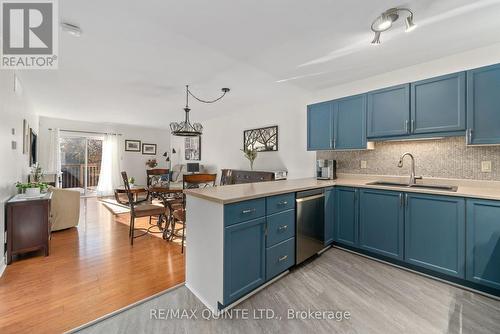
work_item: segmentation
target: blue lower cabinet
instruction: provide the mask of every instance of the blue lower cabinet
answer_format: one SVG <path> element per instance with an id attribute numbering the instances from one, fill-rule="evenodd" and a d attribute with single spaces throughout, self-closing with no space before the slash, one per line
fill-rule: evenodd
<path id="1" fill-rule="evenodd" d="M 465 278 L 465 202 L 463 198 L 417 194 L 407 193 L 406 198 L 405 231 L 405 262 L 459 278 Z"/>
<path id="2" fill-rule="evenodd" d="M 466 280 L 500 290 L 500 202 L 494 201 L 467 199 L 467 241 L 466 264 Z"/>
<path id="3" fill-rule="evenodd" d="M 358 218 L 359 214 L 358 205 L 358 190 L 354 188 L 338 187 L 335 190 L 335 210 L 334 237 L 334 241 L 350 246 L 358 246 Z"/>
<path id="4" fill-rule="evenodd" d="M 266 254 L 266 279 L 269 280 L 293 266 L 295 262 L 295 238 L 291 238 L 286 240 L 267 249 Z"/>
<path id="5" fill-rule="evenodd" d="M 403 259 L 404 229 L 404 194 L 400 192 L 362 189 L 359 195 L 360 208 L 359 221 L 359 248 L 397 259 Z"/>
<path id="6" fill-rule="evenodd" d="M 267 215 L 273 214 L 279 212 L 288 210 L 295 209 L 295 193 L 287 193 L 287 194 L 272 196 L 266 198 L 266 211 Z"/>
<path id="7" fill-rule="evenodd" d="M 286 211 L 267 216 L 267 230 L 266 247 L 270 247 L 285 240 L 295 236 L 295 209 Z"/>
<path id="8" fill-rule="evenodd" d="M 335 192 L 333 186 L 325 189 L 325 219 L 324 240 L 325 238 L 324 244 L 327 245 L 331 244 L 333 242 L 334 234 L 334 223 L 335 195 L 334 197 Z"/>
<path id="9" fill-rule="evenodd" d="M 266 262 L 265 230 L 266 226 L 266 218 L 260 218 L 229 226 L 224 229 L 224 281 L 223 285 L 224 297 L 224 304 L 228 305 L 256 288 L 265 282 L 266 278 L 265 272 Z"/>
<path id="10" fill-rule="evenodd" d="M 266 215 L 266 202 L 265 198 L 256 199 L 228 204 L 224 206 L 224 226 L 228 227 L 227 226 L 241 222 L 263 217 Z"/>

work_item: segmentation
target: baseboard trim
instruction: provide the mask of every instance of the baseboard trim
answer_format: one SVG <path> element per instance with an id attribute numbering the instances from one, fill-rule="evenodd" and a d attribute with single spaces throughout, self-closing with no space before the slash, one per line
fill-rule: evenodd
<path id="1" fill-rule="evenodd" d="M 416 274 L 435 280 L 455 287 L 485 296 L 486 297 L 500 301 L 500 297 L 478 290 L 462 285 L 449 281 L 424 273 L 402 266 L 389 262 L 364 254 L 336 245 L 333 245 L 332 247 L 357 255 L 385 264 Z"/>
<path id="2" fill-rule="evenodd" d="M 89 322 L 72 329 L 64 333 L 75 333 L 85 328 L 89 327 L 107 319 L 119 314 L 130 309 L 134 307 L 142 304 L 155 298 L 172 291 L 183 286 L 184 286 L 184 282 L 179 284 L 165 290 L 143 299 L 128 305 L 122 308 L 107 314 Z"/>

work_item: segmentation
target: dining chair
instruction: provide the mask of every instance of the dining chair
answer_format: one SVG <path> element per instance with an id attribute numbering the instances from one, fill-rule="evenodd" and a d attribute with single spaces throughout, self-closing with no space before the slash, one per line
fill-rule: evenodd
<path id="1" fill-rule="evenodd" d="M 181 253 L 183 253 L 184 246 L 186 237 L 185 238 L 186 220 L 186 199 L 183 193 L 182 202 L 171 206 L 174 213 L 172 213 L 173 219 L 173 231 L 172 236 L 181 237 Z M 217 174 L 184 174 L 183 177 L 183 189 L 188 189 L 210 187 L 210 186 L 214 187 L 216 182 Z M 177 224 L 181 224 L 181 228 L 176 228 Z M 178 234 L 182 230 L 181 235 Z"/>
<path id="2" fill-rule="evenodd" d="M 121 173 L 129 202 L 130 212 L 130 219 L 129 236 L 131 245 L 133 245 L 134 239 L 145 235 L 150 233 L 150 228 L 135 228 L 135 218 L 149 217 L 151 223 L 151 217 L 155 216 L 160 220 L 161 215 L 166 215 L 166 209 L 163 205 L 149 204 L 145 204 L 137 205 L 134 201 L 132 192 L 131 192 L 127 174 L 125 171 Z M 138 235 L 135 235 L 135 231 L 139 231 L 144 232 Z"/>

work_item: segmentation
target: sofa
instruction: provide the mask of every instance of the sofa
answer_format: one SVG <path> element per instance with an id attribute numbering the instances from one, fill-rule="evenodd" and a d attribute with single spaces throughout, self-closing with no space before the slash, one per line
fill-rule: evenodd
<path id="1" fill-rule="evenodd" d="M 50 187 L 49 191 L 52 191 L 51 208 L 51 231 L 56 231 L 78 226 L 79 221 L 80 211 L 80 191 Z"/>

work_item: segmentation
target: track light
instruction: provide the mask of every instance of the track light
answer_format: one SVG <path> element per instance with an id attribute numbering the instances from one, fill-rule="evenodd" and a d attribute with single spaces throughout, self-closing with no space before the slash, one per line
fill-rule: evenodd
<path id="1" fill-rule="evenodd" d="M 410 32 L 416 28 L 416 25 L 413 21 L 413 13 L 410 9 L 404 8 L 390 8 L 377 17 L 373 22 L 371 26 L 371 30 L 375 33 L 374 39 L 372 40 L 371 44 L 376 45 L 381 44 L 380 39 L 381 33 L 387 31 L 392 27 L 393 23 L 397 21 L 399 17 L 403 12 L 409 15 L 405 18 L 406 32 Z"/>

